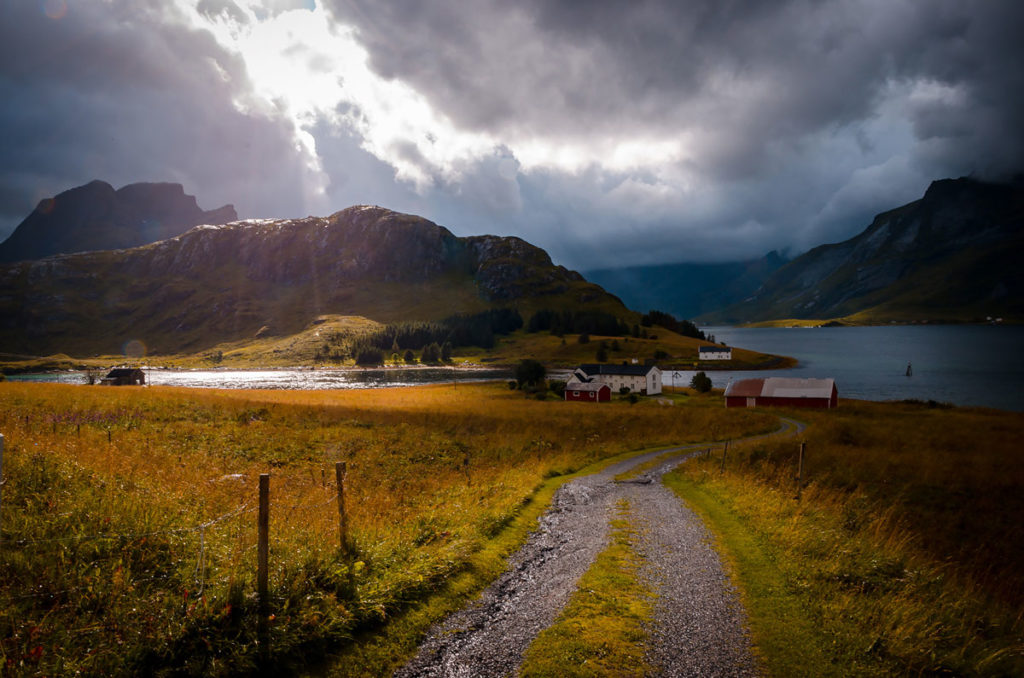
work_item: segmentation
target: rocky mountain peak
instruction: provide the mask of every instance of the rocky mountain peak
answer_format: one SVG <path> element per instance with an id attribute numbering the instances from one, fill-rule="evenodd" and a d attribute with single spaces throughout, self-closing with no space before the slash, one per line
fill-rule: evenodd
<path id="1" fill-rule="evenodd" d="M 0 261 L 36 259 L 60 253 L 129 248 L 176 236 L 199 224 L 221 224 L 238 219 L 234 207 L 229 204 L 212 211 L 203 211 L 198 205 L 195 197 L 185 194 L 183 185 L 174 183 L 138 183 L 128 185 L 116 190 L 107 182 L 95 180 L 41 201 L 35 209 L 0 246 Z"/>

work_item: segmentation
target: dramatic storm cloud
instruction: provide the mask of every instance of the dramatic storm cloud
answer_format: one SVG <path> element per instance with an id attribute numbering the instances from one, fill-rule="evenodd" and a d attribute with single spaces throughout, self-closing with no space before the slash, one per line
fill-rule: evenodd
<path id="1" fill-rule="evenodd" d="M 859 232 L 876 213 L 919 197 L 932 179 L 965 175 L 1004 177 L 1024 168 L 1024 48 L 1017 34 L 1024 23 L 1024 4 L 1011 0 L 982 2 L 897 0 L 754 2 L 476 1 L 472 3 L 365 0 L 214 0 L 158 2 L 46 0 L 41 3 L 6 3 L 0 11 L 0 116 L 5 142 L 0 153 L 0 238 L 41 198 L 97 177 L 118 185 L 141 180 L 178 180 L 208 208 L 232 201 L 243 216 L 299 216 L 328 213 L 354 203 L 373 203 L 426 216 L 460 233 L 517 234 L 549 250 L 558 262 L 579 268 L 648 263 L 749 258 L 777 248 L 795 252 Z"/>

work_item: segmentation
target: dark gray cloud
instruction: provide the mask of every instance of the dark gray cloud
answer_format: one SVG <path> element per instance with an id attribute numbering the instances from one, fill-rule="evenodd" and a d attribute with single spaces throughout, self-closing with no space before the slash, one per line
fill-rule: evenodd
<path id="1" fill-rule="evenodd" d="M 727 178 L 768 171 L 778 147 L 798 146 L 808 134 L 867 118 L 895 83 L 930 80 L 963 90 L 964 100 L 958 111 L 933 102 L 912 113 L 918 138 L 955 146 L 949 157 L 976 155 L 997 170 L 1020 159 L 1021 70 L 1016 67 L 1024 53 L 1017 31 L 1024 22 L 1024 5 L 1010 1 L 982 3 L 889 1 L 835 2 L 723 2 L 719 0 L 616 2 L 508 2 L 481 0 L 468 9 L 459 3 L 381 2 L 377 0 L 335 0 L 330 3 L 341 20 L 354 22 L 379 74 L 408 81 L 461 125 L 490 132 L 567 137 L 634 132 L 662 135 L 678 130 L 692 131 L 700 170 Z"/>
<path id="2" fill-rule="evenodd" d="M 244 63 L 218 46 L 212 35 L 165 19 L 167 10 L 158 2 L 73 3 L 60 18 L 51 19 L 34 3 L 4 3 L 0 13 L 0 123 L 6 141 L 0 149 L 0 217 L 9 231 L 16 225 L 39 199 L 98 178 L 118 186 L 137 181 L 180 181 L 207 209 L 232 201 L 247 215 L 292 215 L 302 207 L 306 169 L 288 124 L 256 112 L 241 113 L 232 98 L 245 95 L 248 87 Z"/>
<path id="3" fill-rule="evenodd" d="M 918 198 L 932 179 L 969 174 L 996 177 L 1024 169 L 1024 40 L 1024 4 L 1013 0 L 889 0 L 675 1 L 559 0 L 420 2 L 413 0 L 325 0 L 339 41 L 350 26 L 380 81 L 369 86 L 355 68 L 351 51 L 311 41 L 297 22 L 280 53 L 294 67 L 354 85 L 337 99 L 291 110 L 286 99 L 257 87 L 253 67 L 217 26 L 233 25 L 240 34 L 315 5 L 308 0 L 198 0 L 194 17 L 166 2 L 117 0 L 101 3 L 72 3 L 61 18 L 51 19 L 34 3 L 0 4 L 0 130 L 0 238 L 41 198 L 98 177 L 116 185 L 145 180 L 181 181 L 205 208 L 233 201 L 243 216 L 291 216 L 334 211 L 354 203 L 374 203 L 423 215 L 460 233 L 516 234 L 548 249 L 558 261 L 579 268 L 684 260 L 721 260 L 758 256 L 770 249 L 800 250 L 855 234 L 878 212 Z M 428 102 L 439 122 L 424 123 L 423 113 L 406 130 L 385 112 L 405 109 L 387 100 L 389 83 L 405 85 Z"/>

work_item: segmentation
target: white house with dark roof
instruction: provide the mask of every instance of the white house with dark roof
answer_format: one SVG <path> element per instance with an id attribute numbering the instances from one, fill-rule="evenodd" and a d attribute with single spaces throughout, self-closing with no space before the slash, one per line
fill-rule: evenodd
<path id="1" fill-rule="evenodd" d="M 662 393 L 662 372 L 656 365 L 602 364 L 582 364 L 574 370 L 567 383 L 566 388 L 571 389 L 573 383 L 600 383 L 607 384 L 610 388 L 612 393 L 618 393 L 624 387 L 628 388 L 630 392 L 645 395 L 656 395 Z"/>
<path id="2" fill-rule="evenodd" d="M 700 360 L 732 360 L 732 351 L 731 347 L 715 346 L 700 346 L 698 350 L 698 356 Z"/>

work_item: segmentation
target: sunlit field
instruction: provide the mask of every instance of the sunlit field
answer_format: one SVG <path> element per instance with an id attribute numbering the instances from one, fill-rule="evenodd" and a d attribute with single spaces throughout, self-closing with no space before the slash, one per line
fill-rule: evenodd
<path id="1" fill-rule="evenodd" d="M 894 404 L 845 401 L 833 412 L 788 412 L 808 422 L 803 489 L 797 499 L 797 443 L 774 439 L 735 447 L 722 465 L 720 452 L 685 466 L 679 472 L 680 493 L 701 505 L 713 524 L 717 520 L 725 542 L 757 544 L 753 549 L 737 548 L 736 561 L 741 580 L 746 577 L 755 635 L 777 676 L 806 668 L 816 655 L 824 661 L 812 675 L 1022 675 L 1024 664 L 1024 415 L 990 410 L 950 408 L 933 403 Z M 794 612 L 811 623 L 787 627 L 781 622 Z"/>
<path id="2" fill-rule="evenodd" d="M 502 384 L 454 385 L 360 391 L 233 391 L 0 383 L 0 431 L 6 438 L 0 526 L 0 664 L 13 673 L 155 674 L 169 669 L 206 676 L 249 672 L 257 663 L 285 671 L 308 665 L 345 646 L 354 633 L 373 630 L 440 587 L 508 523 L 545 479 L 628 450 L 771 430 L 777 425 L 771 415 L 724 410 L 719 399 L 679 396 L 671 407 L 656 402 L 595 404 L 535 400 Z M 264 644 L 258 643 L 256 585 L 257 481 L 260 473 L 270 473 L 269 614 Z M 335 462 L 348 465 L 344 493 L 349 541 L 348 553 L 341 552 Z"/>

